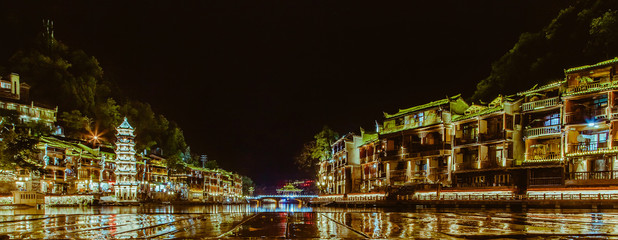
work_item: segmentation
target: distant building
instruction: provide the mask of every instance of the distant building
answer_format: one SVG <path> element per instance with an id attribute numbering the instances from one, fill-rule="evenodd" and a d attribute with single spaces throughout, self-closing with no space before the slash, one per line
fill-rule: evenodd
<path id="1" fill-rule="evenodd" d="M 19 75 L 15 73 L 11 73 L 8 80 L 0 79 L 0 109 L 14 110 L 19 113 L 19 121 L 23 123 L 40 122 L 47 126 L 52 127 L 56 121 L 58 109 L 44 106 L 38 103 L 29 102 L 29 94 L 30 86 L 24 82 L 20 83 L 20 79 Z"/>
<path id="2" fill-rule="evenodd" d="M 320 162 L 319 177 L 320 185 L 319 185 L 323 193 L 334 194 L 342 194 L 360 191 L 361 179 L 361 174 L 359 152 L 358 146 L 361 144 L 361 137 L 352 133 L 348 133 L 339 139 L 331 146 L 332 152 L 332 159 Z"/>
<path id="3" fill-rule="evenodd" d="M 383 192 L 386 185 L 386 175 L 385 166 L 380 161 L 380 154 L 382 150 L 382 146 L 378 138 L 378 133 L 369 133 L 361 129 L 361 137 L 362 141 L 359 147 L 359 151 L 361 166 L 361 181 L 360 192 L 366 193 L 371 192 Z"/>

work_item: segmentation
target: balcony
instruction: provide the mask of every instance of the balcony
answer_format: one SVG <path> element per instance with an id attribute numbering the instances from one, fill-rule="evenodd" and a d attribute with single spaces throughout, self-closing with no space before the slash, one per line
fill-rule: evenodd
<path id="1" fill-rule="evenodd" d="M 559 101 L 558 97 L 553 97 L 555 98 L 550 98 L 542 100 L 540 100 L 532 102 L 525 103 L 522 105 L 522 109 L 524 112 L 546 108 L 553 107 L 558 105 Z"/>
<path id="2" fill-rule="evenodd" d="M 476 162 L 465 162 L 463 163 L 456 163 L 455 166 L 455 171 L 472 170 L 477 169 L 476 167 L 478 163 Z"/>
<path id="3" fill-rule="evenodd" d="M 558 186 L 563 184 L 563 181 L 561 177 L 540 177 L 538 178 L 530 178 L 530 180 L 529 185 L 534 186 Z"/>
<path id="4" fill-rule="evenodd" d="M 407 181 L 406 170 L 394 170 L 390 172 L 390 180 L 393 182 L 403 182 Z"/>
<path id="5" fill-rule="evenodd" d="M 561 161 L 561 157 L 559 153 L 549 152 L 551 153 L 543 154 L 526 154 L 525 157 L 525 161 L 528 162 L 546 162 Z"/>
<path id="6" fill-rule="evenodd" d="M 604 153 L 607 151 L 611 150 L 609 147 L 607 142 L 590 142 L 592 143 L 587 143 L 569 144 L 568 147 L 569 151 L 567 155 L 568 156 L 579 156 L 583 155 L 600 154 Z"/>
<path id="7" fill-rule="evenodd" d="M 558 125 L 554 126 L 551 126 L 534 128 L 526 129 L 525 132 L 525 136 L 528 137 L 536 137 L 548 135 L 559 134 L 561 133 L 561 127 Z"/>
<path id="8" fill-rule="evenodd" d="M 615 81 L 611 81 L 603 82 L 599 81 L 591 83 L 575 86 L 567 88 L 565 95 L 573 95 L 586 93 L 605 90 L 608 89 L 614 88 L 618 85 L 618 81 L 614 80 Z"/>
<path id="9" fill-rule="evenodd" d="M 594 119 L 607 119 L 608 117 L 607 113 L 606 108 L 600 108 L 596 109 L 590 109 L 582 113 L 570 112 L 566 113 L 565 116 L 565 123 L 567 124 L 571 124 L 586 123 L 587 120 Z"/>
<path id="10" fill-rule="evenodd" d="M 478 138 L 475 134 L 475 136 L 465 136 L 461 138 L 456 138 L 455 140 L 455 144 L 458 145 L 463 145 L 467 144 L 478 143 Z"/>
<path id="11" fill-rule="evenodd" d="M 426 156 L 439 155 L 441 154 L 441 150 L 446 149 L 451 149 L 450 144 L 443 145 L 442 143 L 436 143 L 438 144 L 428 145 L 421 145 L 418 149 L 417 151 L 420 153 L 420 156 Z"/>
<path id="12" fill-rule="evenodd" d="M 490 133 L 480 134 L 480 140 L 481 142 L 497 140 L 504 140 L 506 136 L 506 132 L 502 131 L 500 132 L 496 132 Z"/>
<path id="13" fill-rule="evenodd" d="M 570 180 L 609 180 L 618 179 L 618 171 L 591 171 L 589 172 L 573 172 L 568 174 Z"/>

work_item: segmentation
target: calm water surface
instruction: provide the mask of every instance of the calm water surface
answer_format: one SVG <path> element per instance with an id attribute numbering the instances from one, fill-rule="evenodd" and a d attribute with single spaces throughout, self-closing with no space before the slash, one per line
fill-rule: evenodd
<path id="1" fill-rule="evenodd" d="M 531 210 L 527 212 L 518 212 L 501 209 L 493 210 L 467 209 L 435 210 L 402 210 L 367 208 L 312 208 L 283 204 L 276 206 L 272 204 L 267 204 L 260 207 L 253 205 L 181 206 L 161 205 L 145 206 L 83 207 L 49 208 L 42 210 L 0 208 L 0 234 L 15 239 L 115 239 L 148 238 L 180 239 L 259 238 L 298 238 L 343 239 L 375 238 L 380 239 L 408 238 L 423 239 L 460 239 L 465 238 L 488 239 L 588 239 L 592 238 L 605 239 L 618 239 L 618 211 L 564 210 Z"/>

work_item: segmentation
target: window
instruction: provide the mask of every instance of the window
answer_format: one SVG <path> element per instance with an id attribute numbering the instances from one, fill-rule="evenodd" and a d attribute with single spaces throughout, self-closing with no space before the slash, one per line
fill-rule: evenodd
<path id="1" fill-rule="evenodd" d="M 607 107 L 608 103 L 608 100 L 606 95 L 603 95 L 603 96 L 597 99 L 594 99 L 593 103 L 594 107 L 598 109 L 599 108 Z"/>
<path id="2" fill-rule="evenodd" d="M 478 128 L 476 125 L 472 124 L 467 124 L 469 125 L 463 125 L 463 138 L 466 139 L 475 139 L 478 134 Z"/>
<path id="3" fill-rule="evenodd" d="M 1 82 L 0 85 L 1 88 L 10 89 L 11 87 L 11 83 L 5 82 Z"/>
<path id="4" fill-rule="evenodd" d="M 550 126 L 559 125 L 560 123 L 560 116 L 558 113 L 554 113 L 556 114 L 549 115 L 544 118 L 544 126 Z"/>

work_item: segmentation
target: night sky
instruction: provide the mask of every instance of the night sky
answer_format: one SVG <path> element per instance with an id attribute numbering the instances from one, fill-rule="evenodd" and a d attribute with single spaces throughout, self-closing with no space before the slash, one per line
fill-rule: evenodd
<path id="1" fill-rule="evenodd" d="M 45 1 L 45 5 L 30 4 L 37 1 L 4 1 L 0 4 L 1 12 L 0 63 L 5 63 L 16 50 L 26 48 L 42 28 L 42 18 L 55 20 L 55 38 L 74 48 L 82 49 L 99 60 L 107 76 L 114 80 L 132 98 L 149 102 L 154 110 L 180 125 L 193 152 L 207 155 L 225 169 L 249 176 L 258 184 L 274 184 L 282 180 L 305 177 L 297 171 L 292 159 L 324 124 L 340 133 L 359 132 L 359 127 L 373 128 L 375 120 L 382 120 L 382 112 L 390 112 L 461 93 L 467 98 L 473 93 L 477 82 L 489 74 L 491 64 L 511 48 L 522 32 L 538 31 L 557 15 L 558 11 L 568 5 L 569 1 L 501 1 L 407 1 L 397 2 L 273 1 Z"/>

